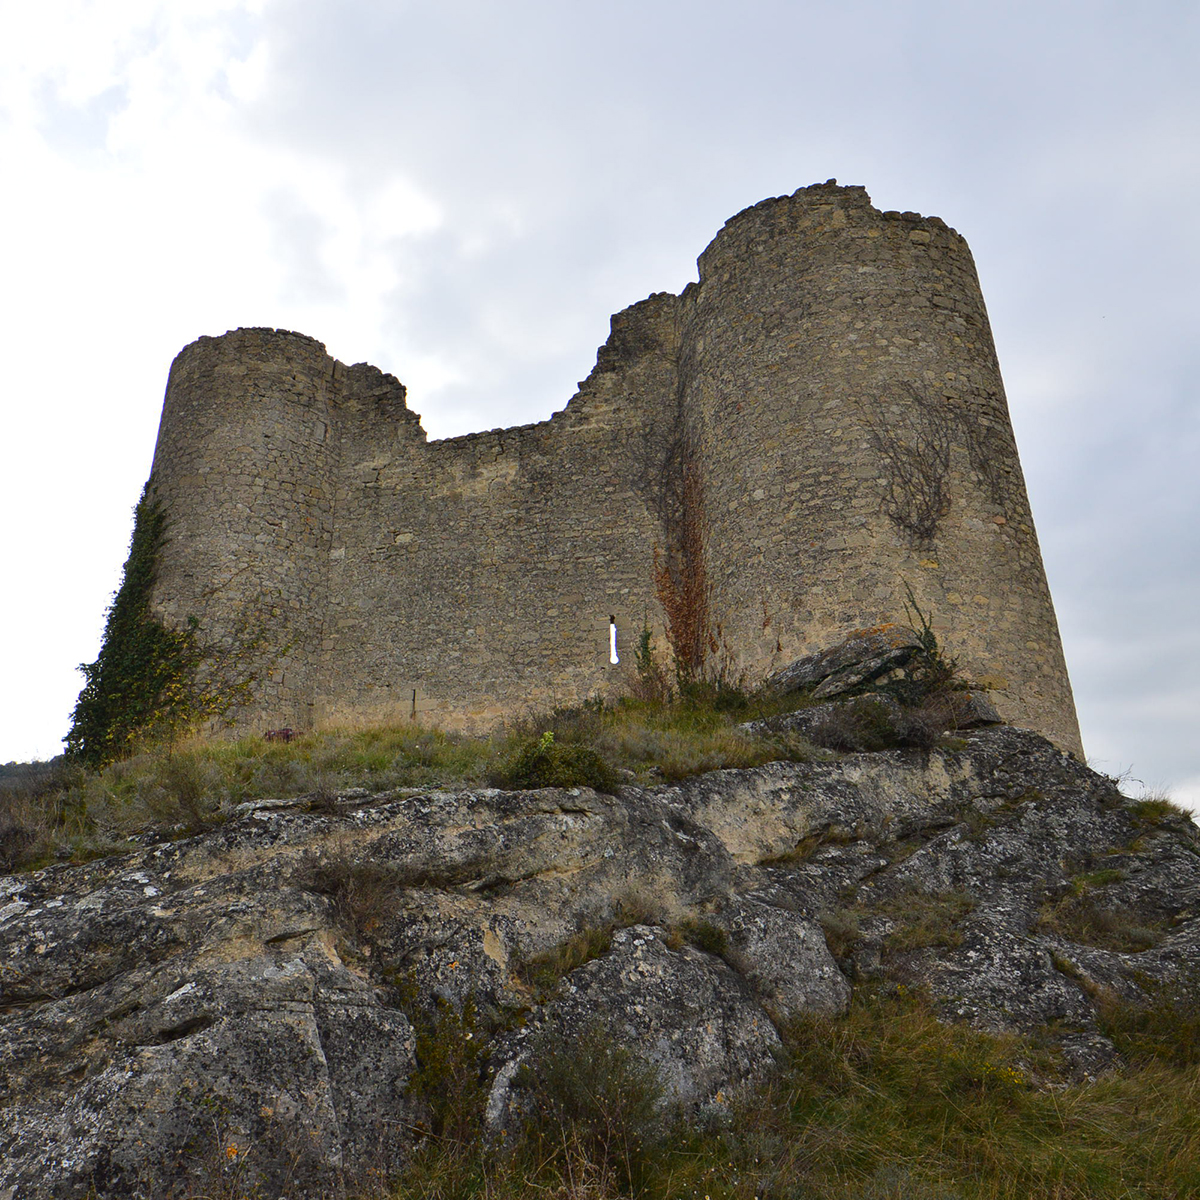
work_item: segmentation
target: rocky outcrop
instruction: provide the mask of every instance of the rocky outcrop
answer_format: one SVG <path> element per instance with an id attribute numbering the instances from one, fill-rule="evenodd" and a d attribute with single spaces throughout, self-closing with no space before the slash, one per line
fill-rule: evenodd
<path id="1" fill-rule="evenodd" d="M 707 1108 L 770 1071 L 782 1023 L 801 1011 L 839 1012 L 855 985 L 926 985 L 948 1019 L 1023 1030 L 1052 1026 L 1079 1074 L 1101 1071 L 1114 1054 L 1097 1021 L 1097 1002 L 1110 995 L 1137 1001 L 1158 982 L 1200 970 L 1200 842 L 1194 825 L 1162 805 L 1128 802 L 1111 782 L 1030 732 L 993 726 L 930 750 L 897 750 L 703 775 L 679 784 L 603 795 L 585 789 L 352 794 L 319 804 L 303 798 L 245 805 L 234 820 L 195 837 L 146 845 L 132 854 L 0 879 L 0 1198 L 157 1196 L 204 1186 L 205 1174 L 241 1170 L 262 1196 L 335 1196 L 348 1177 L 401 1159 L 425 1123 L 416 1033 L 442 1012 L 479 1011 L 489 1118 L 498 1127 L 521 1114 L 522 1065 L 548 1044 L 570 1044 L 598 1025 L 657 1069 L 668 1103 Z"/>
<path id="2" fill-rule="evenodd" d="M 817 701 L 863 690 L 892 673 L 902 671 L 922 649 L 920 637 L 912 629 L 893 624 L 886 624 L 872 629 L 855 631 L 833 646 L 794 661 L 769 677 L 765 686 L 782 693 L 808 691 Z"/>

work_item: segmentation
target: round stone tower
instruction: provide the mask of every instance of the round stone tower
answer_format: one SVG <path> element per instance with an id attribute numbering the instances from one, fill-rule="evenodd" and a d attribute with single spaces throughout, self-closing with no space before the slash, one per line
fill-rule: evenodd
<path id="1" fill-rule="evenodd" d="M 874 209 L 864 189 L 828 183 L 756 205 L 730 220 L 699 259 L 700 282 L 684 292 L 681 368 L 687 463 L 703 496 L 705 561 L 721 652 L 754 677 L 866 625 L 910 621 L 909 591 L 967 675 L 990 688 L 1002 715 L 1041 730 L 1067 748 L 1080 749 L 1078 729 L 1056 624 L 1022 478 L 986 312 L 968 244 L 940 219 Z"/>
<path id="2" fill-rule="evenodd" d="M 217 671 L 252 684 L 252 705 L 239 716 L 277 726 L 308 727 L 323 622 L 337 442 L 331 435 L 334 362 L 320 342 L 306 336 L 268 329 L 241 329 L 217 338 L 203 337 L 186 347 L 172 363 L 152 470 L 152 493 L 163 506 L 169 520 L 152 603 L 156 614 L 170 627 L 183 628 L 193 617 Z"/>

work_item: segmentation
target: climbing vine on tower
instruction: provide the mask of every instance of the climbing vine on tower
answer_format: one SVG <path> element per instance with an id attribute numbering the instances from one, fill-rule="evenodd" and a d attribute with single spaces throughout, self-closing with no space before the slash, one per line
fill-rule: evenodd
<path id="1" fill-rule="evenodd" d="M 71 728 L 65 740 L 67 755 L 95 768 L 127 755 L 143 740 L 169 736 L 202 719 L 225 711 L 237 702 L 237 690 L 204 688 L 199 681 L 205 654 L 197 636 L 198 622 L 192 617 L 184 630 L 169 629 L 151 613 L 149 605 L 161 549 L 166 537 L 167 519 L 149 481 L 136 507 L 134 528 L 121 584 L 108 611 L 101 649 L 95 662 L 79 666 L 86 680 L 74 709 Z"/>

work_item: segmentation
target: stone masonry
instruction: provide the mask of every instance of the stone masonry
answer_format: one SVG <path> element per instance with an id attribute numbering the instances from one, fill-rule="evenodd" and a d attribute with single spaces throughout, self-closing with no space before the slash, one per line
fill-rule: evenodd
<path id="1" fill-rule="evenodd" d="M 616 315 L 594 369 L 564 409 L 544 422 L 429 442 L 397 379 L 365 364 L 344 366 L 311 337 L 267 329 L 241 329 L 186 346 L 171 368 L 151 483 L 171 522 L 153 600 L 157 615 L 176 628 L 196 617 L 201 637 L 218 650 L 238 650 L 255 680 L 253 701 L 236 716 L 242 726 L 316 728 L 413 718 L 460 729 L 617 690 L 643 627 L 665 646 L 654 561 L 707 577 L 714 665 L 751 681 L 862 626 L 907 621 L 907 588 L 1004 717 L 1080 752 L 1073 702 L 981 292 L 966 241 L 937 218 L 874 209 L 864 189 L 827 183 L 755 205 L 731 219 L 699 258 L 699 280 L 677 296 L 660 292 Z M 609 618 L 616 621 L 621 665 L 609 663 Z"/>

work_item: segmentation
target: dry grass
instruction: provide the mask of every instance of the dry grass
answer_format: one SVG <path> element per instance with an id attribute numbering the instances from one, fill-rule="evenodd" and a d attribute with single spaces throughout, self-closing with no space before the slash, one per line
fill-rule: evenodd
<path id="1" fill-rule="evenodd" d="M 458 1138 L 425 1142 L 395 1183 L 395 1198 L 477 1196 L 505 1200 L 531 1196 L 719 1200 L 886 1200 L 1175 1200 L 1200 1193 L 1200 1080 L 1193 1066 L 1186 1069 L 1147 1056 L 1143 1065 L 1093 1084 L 1065 1086 L 1055 1053 L 1016 1036 L 998 1036 L 940 1022 L 925 997 L 896 988 L 888 993 L 859 992 L 846 1016 L 798 1018 L 785 1029 L 786 1057 L 768 1086 L 724 1101 L 723 1116 L 665 1126 L 654 1080 L 629 1057 L 618 1062 L 609 1048 L 546 1047 L 553 1066 L 540 1072 L 540 1095 L 526 1129 L 506 1144 L 489 1143 L 468 1122 Z M 1170 1042 L 1179 1028 L 1169 1022 L 1148 1037 Z M 616 1084 L 632 1069 L 637 1086 Z"/>
<path id="2" fill-rule="evenodd" d="M 310 857 L 303 861 L 297 873 L 296 881 L 301 887 L 329 898 L 333 904 L 335 916 L 342 926 L 363 938 L 370 938 L 377 928 L 396 913 L 405 881 L 382 862 L 360 859 L 348 845 L 328 855 Z"/>
<path id="3" fill-rule="evenodd" d="M 424 728 L 411 722 L 362 730 L 314 732 L 283 743 L 252 734 L 232 741 L 194 737 L 93 770 L 64 761 L 8 767 L 0 777 L 0 870 L 31 869 L 58 859 L 77 861 L 129 848 L 128 838 L 149 831 L 179 836 L 200 832 L 229 818 L 238 803 L 259 798 L 309 797 L 311 811 L 335 811 L 337 795 L 355 787 L 371 791 L 495 785 L 510 787 L 585 786 L 612 791 L 623 783 L 653 784 L 725 767 L 751 767 L 778 760 L 807 760 L 823 754 L 798 736 L 751 736 L 736 725 L 779 703 L 775 698 L 752 699 L 732 688 L 698 683 L 668 700 L 622 700 L 610 705 L 588 704 L 517 722 L 491 736 L 473 737 Z"/>
<path id="4" fill-rule="evenodd" d="M 1064 896 L 1048 900 L 1041 906 L 1036 927 L 1041 932 L 1058 936 L 1075 943 L 1119 952 L 1136 953 L 1155 947 L 1164 935 L 1167 929 L 1161 922 L 1139 921 L 1136 914 L 1124 907 L 1105 904 L 1103 898 L 1105 888 L 1124 879 L 1124 873 L 1118 870 L 1108 869 L 1075 876 L 1070 891 Z"/>

